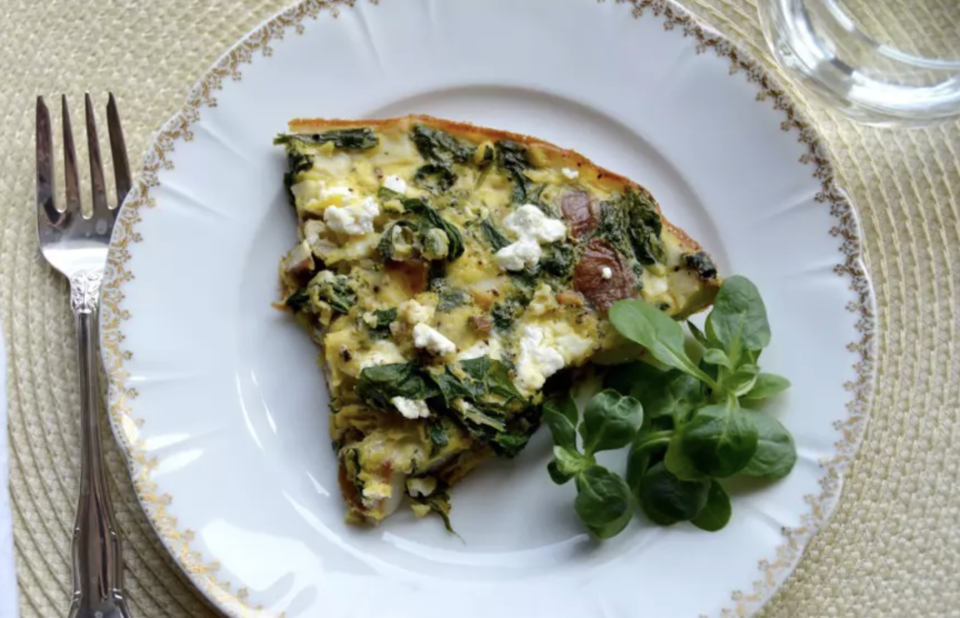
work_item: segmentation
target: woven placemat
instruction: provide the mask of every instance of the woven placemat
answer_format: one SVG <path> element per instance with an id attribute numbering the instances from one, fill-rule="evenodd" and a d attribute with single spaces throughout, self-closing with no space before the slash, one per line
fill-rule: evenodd
<path id="1" fill-rule="evenodd" d="M 816 106 L 806 106 L 834 154 L 841 182 L 858 206 L 864 230 L 865 257 L 878 294 L 880 333 L 878 391 L 867 436 L 832 522 L 815 539 L 794 575 L 763 612 L 763 617 L 960 617 L 960 372 L 958 360 L 960 314 L 960 122 L 920 131 L 887 131 L 861 127 Z M 78 450 L 76 367 L 66 284 L 40 261 L 35 241 L 33 132 L 35 95 L 69 94 L 77 117 L 83 89 L 104 99 L 108 88 L 117 94 L 133 161 L 155 131 L 181 103 L 191 84 L 227 47 L 284 5 L 283 0 L 243 3 L 236 0 L 166 0 L 162 2 L 49 0 L 31 3 L 0 1 L 0 65 L 3 69 L 0 129 L 0 304 L 9 361 L 11 493 L 22 618 L 65 615 L 70 591 L 69 546 L 77 484 L 75 462 Z M 134 615 L 148 617 L 215 616 L 177 571 L 154 535 L 135 498 L 121 454 L 108 435 L 107 456 L 113 496 L 125 543 L 129 597 Z M 746 0 L 686 0 L 688 7 L 759 57 L 766 58 L 754 2 Z M 927 1 L 919 20 L 940 13 L 928 35 L 947 37 L 960 31 L 960 13 L 954 0 Z"/>

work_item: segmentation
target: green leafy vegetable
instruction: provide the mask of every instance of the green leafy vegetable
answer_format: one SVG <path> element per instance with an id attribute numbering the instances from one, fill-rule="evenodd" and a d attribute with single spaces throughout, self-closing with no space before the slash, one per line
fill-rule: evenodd
<path id="1" fill-rule="evenodd" d="M 555 444 L 559 447 L 567 449 L 576 449 L 576 428 L 579 414 L 575 403 L 571 395 L 567 394 L 562 397 L 550 399 L 544 403 L 542 412 L 543 422 L 549 427 Z"/>
<path id="2" fill-rule="evenodd" d="M 346 314 L 358 299 L 348 276 L 342 275 L 335 275 L 330 271 L 320 271 L 310 282 L 307 289 L 310 295 L 311 303 L 318 306 L 321 301 L 327 303 L 334 312 Z"/>
<path id="3" fill-rule="evenodd" d="M 743 413 L 749 417 L 757 431 L 758 439 L 755 453 L 741 473 L 747 476 L 771 479 L 779 479 L 788 475 L 792 470 L 796 462 L 797 456 L 794 440 L 791 435 L 776 418 L 762 412 L 751 410 L 743 410 Z"/>
<path id="4" fill-rule="evenodd" d="M 701 251 L 693 254 L 685 254 L 682 258 L 681 262 L 685 268 L 695 271 L 700 278 L 709 280 L 716 279 L 718 272 L 711 258 L 704 252 Z"/>
<path id="5" fill-rule="evenodd" d="M 789 380 L 779 375 L 767 373 L 759 373 L 753 386 L 742 398 L 749 400 L 760 400 L 772 397 L 788 389 L 791 385 Z"/>
<path id="6" fill-rule="evenodd" d="M 416 214 L 421 218 L 421 235 L 432 228 L 440 229 L 447 235 L 449 242 L 447 256 L 448 261 L 455 261 L 464 254 L 464 243 L 462 234 L 457 227 L 443 218 L 436 209 L 420 199 L 403 199 L 402 203 L 406 211 Z"/>
<path id="7" fill-rule="evenodd" d="M 694 466 L 700 473 L 716 478 L 729 477 L 745 468 L 756 452 L 758 441 L 758 432 L 750 418 L 743 413 L 735 399 L 731 398 L 727 403 L 708 406 L 700 409 L 690 421 L 681 428 L 681 439 L 684 451 Z"/>
<path id="8" fill-rule="evenodd" d="M 464 163 L 470 160 L 474 155 L 476 149 L 445 132 L 420 125 L 416 125 L 412 130 L 411 138 L 418 151 L 424 159 L 440 164 Z"/>
<path id="9" fill-rule="evenodd" d="M 684 335 L 680 325 L 664 313 L 640 299 L 629 299 L 618 302 L 610 309 L 609 318 L 620 334 L 646 348 L 656 359 L 665 364 L 678 369 L 716 388 L 714 381 L 707 375 L 687 356 L 684 346 Z"/>
<path id="10" fill-rule="evenodd" d="M 662 222 L 654 204 L 650 197 L 637 191 L 632 190 L 601 204 L 601 220 L 595 234 L 607 240 L 619 249 L 622 254 L 633 257 L 641 264 L 654 264 L 665 260 L 662 244 L 660 238 L 662 230 Z"/>
<path id="11" fill-rule="evenodd" d="M 318 134 L 286 135 L 281 135 L 274 139 L 274 144 L 287 144 L 298 142 L 320 145 L 332 142 L 336 148 L 364 150 L 375 148 L 379 143 L 379 139 L 372 129 L 368 127 L 358 128 L 333 130 Z"/>
<path id="12" fill-rule="evenodd" d="M 506 171 L 513 184 L 512 201 L 517 204 L 524 204 L 530 202 L 535 193 L 533 183 L 526 175 L 524 171 L 530 167 L 527 149 L 522 145 L 512 141 L 505 140 L 497 143 L 497 161 L 500 168 Z"/>
<path id="13" fill-rule="evenodd" d="M 564 279 L 570 275 L 574 266 L 576 259 L 576 252 L 573 246 L 567 243 L 554 243 L 544 254 L 540 261 L 540 268 L 545 272 Z"/>
<path id="14" fill-rule="evenodd" d="M 287 307 L 295 311 L 299 311 L 307 307 L 308 307 L 310 300 L 308 291 L 304 289 L 297 290 L 287 297 L 284 303 Z"/>
<path id="15" fill-rule="evenodd" d="M 429 435 L 432 443 L 438 450 L 448 445 L 449 440 L 447 431 L 443 424 L 439 422 L 436 422 L 429 425 Z"/>
<path id="16" fill-rule="evenodd" d="M 626 527 L 633 515 L 634 505 L 629 487 L 620 476 L 598 465 L 594 465 L 580 472 L 576 477 L 577 496 L 575 500 L 574 507 L 580 519 L 591 533 L 601 539 L 607 539 L 617 535 Z"/>
<path id="17" fill-rule="evenodd" d="M 437 307 L 437 311 L 441 312 L 445 312 L 463 305 L 469 300 L 469 294 L 463 290 L 445 286 L 444 285 L 438 293 L 439 299 Z"/>
<path id="18" fill-rule="evenodd" d="M 641 425 L 643 416 L 642 406 L 635 398 L 623 396 L 612 390 L 605 390 L 592 397 L 585 409 L 579 433 L 583 439 L 584 451 L 588 456 L 600 451 L 618 449 L 630 444 Z"/>
<path id="19" fill-rule="evenodd" d="M 593 455 L 595 451 L 619 448 L 631 442 L 642 423 L 642 408 L 634 398 L 622 396 L 613 391 L 604 391 L 594 396 L 588 404 L 578 430 L 584 441 L 584 453 L 577 450 L 577 421 L 579 416 L 576 405 L 569 393 L 549 400 L 543 405 L 543 420 L 550 428 L 554 440 L 553 459 L 547 467 L 552 480 L 559 485 L 576 479 L 577 497 L 573 506 L 580 519 L 590 532 L 600 539 L 612 537 L 622 531 L 632 517 L 634 506 L 629 487 L 620 476 L 598 465 Z"/>
<path id="20" fill-rule="evenodd" d="M 695 526 L 703 530 L 711 532 L 719 531 L 726 526 L 730 519 L 732 512 L 730 500 L 728 495 L 721 484 L 716 480 L 712 480 L 705 505 L 690 522 Z"/>
<path id="21" fill-rule="evenodd" d="M 771 333 L 764 304 L 756 287 L 746 277 L 734 276 L 725 280 L 716 298 L 713 309 L 706 321 L 706 332 L 711 344 L 717 344 L 724 349 L 733 367 L 738 367 L 743 361 L 742 357 L 746 351 L 760 351 L 770 343 Z"/>
<path id="22" fill-rule="evenodd" d="M 376 320 L 375 325 L 368 325 L 371 339 L 378 340 L 389 339 L 392 334 L 390 330 L 390 324 L 397 319 L 398 312 L 396 308 L 377 310 L 374 313 Z"/>
<path id="23" fill-rule="evenodd" d="M 639 487 L 634 488 L 643 511 L 653 521 L 661 525 L 670 525 L 677 522 L 691 520 L 699 514 L 707 502 L 710 485 L 710 480 L 701 480 L 685 481 L 678 478 L 667 469 L 664 463 L 660 462 L 647 469 L 640 481 Z"/>
<path id="24" fill-rule="evenodd" d="M 671 438 L 664 459 L 664 464 L 668 470 L 678 478 L 682 480 L 700 480 L 706 476 L 698 470 L 693 462 L 685 451 L 682 436 L 679 432 L 675 432 Z"/>
<path id="25" fill-rule="evenodd" d="M 605 378 L 604 386 L 634 397 L 643 408 L 644 421 L 634 439 L 627 461 L 626 479 L 643 511 L 657 524 L 666 525 L 688 520 L 703 530 L 715 531 L 725 527 L 731 515 L 730 500 L 719 480 L 736 474 L 774 480 L 787 476 L 796 463 L 796 451 L 792 436 L 776 419 L 760 411 L 740 407 L 740 399 L 753 400 L 768 398 L 787 389 L 791 383 L 778 375 L 762 373 L 757 362 L 763 349 L 770 343 L 770 330 L 764 306 L 753 284 L 741 277 L 731 277 L 722 285 L 704 334 L 694 324 L 687 323 L 703 356 L 698 365 L 687 353 L 683 329 L 659 310 L 637 299 L 619 301 L 609 312 L 611 322 L 621 335 L 647 349 L 659 365 L 636 362 L 613 369 Z M 687 267 L 707 270 L 701 276 L 710 275 L 705 256 L 689 256 Z M 553 478 L 563 478 L 560 468 L 550 470 Z M 661 371 L 660 364 L 670 368 Z"/>
<path id="26" fill-rule="evenodd" d="M 486 219 L 482 222 L 481 227 L 489 242 L 494 252 L 496 252 L 512 243 L 510 241 L 489 219 Z"/>
<path id="27" fill-rule="evenodd" d="M 376 408 L 384 410 L 392 409 L 391 399 L 398 397 L 416 400 L 426 400 L 441 394 L 432 381 L 425 376 L 422 370 L 413 363 L 382 365 L 367 367 L 362 371 L 357 383 L 357 393 L 361 399 Z"/>
<path id="28" fill-rule="evenodd" d="M 414 181 L 418 186 L 435 194 L 443 193 L 453 187 L 457 180 L 457 175 L 448 165 L 431 163 L 420 167 L 415 174 Z"/>
<path id="29" fill-rule="evenodd" d="M 715 348 L 708 348 L 705 352 L 703 359 L 706 362 L 713 365 L 723 366 L 732 369 L 733 367 L 731 361 L 723 350 Z"/>

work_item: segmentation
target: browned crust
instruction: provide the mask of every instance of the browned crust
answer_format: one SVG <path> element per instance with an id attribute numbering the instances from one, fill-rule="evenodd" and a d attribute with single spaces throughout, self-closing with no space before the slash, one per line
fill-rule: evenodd
<path id="1" fill-rule="evenodd" d="M 509 140 L 531 147 L 535 147 L 555 165 L 578 168 L 582 175 L 585 168 L 594 172 L 594 181 L 606 190 L 613 192 L 635 189 L 644 193 L 656 206 L 664 225 L 677 237 L 686 252 L 698 252 L 702 247 L 682 229 L 671 223 L 663 214 L 660 205 L 645 187 L 621 175 L 601 167 L 582 155 L 572 150 L 564 149 L 536 137 L 424 115 L 411 115 L 398 118 L 365 120 L 331 119 L 294 119 L 289 122 L 290 133 L 301 134 L 316 133 L 334 129 L 370 127 L 374 129 L 408 131 L 415 123 L 442 130 L 473 142 Z"/>

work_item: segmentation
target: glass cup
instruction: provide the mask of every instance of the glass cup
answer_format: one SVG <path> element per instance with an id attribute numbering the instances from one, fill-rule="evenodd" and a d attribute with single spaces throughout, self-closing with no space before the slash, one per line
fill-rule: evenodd
<path id="1" fill-rule="evenodd" d="M 775 57 L 791 77 L 807 90 L 857 120 L 879 126 L 925 125 L 960 116 L 960 0 L 758 0 L 762 24 L 767 41 Z"/>

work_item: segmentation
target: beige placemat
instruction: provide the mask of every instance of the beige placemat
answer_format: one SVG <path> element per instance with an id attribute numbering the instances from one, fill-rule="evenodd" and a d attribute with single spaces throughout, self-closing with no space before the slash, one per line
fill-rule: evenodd
<path id="1" fill-rule="evenodd" d="M 880 312 L 879 388 L 868 433 L 835 518 L 812 544 L 797 571 L 763 613 L 763 617 L 960 617 L 960 365 L 958 359 L 960 312 L 960 122 L 923 131 L 895 132 L 860 127 L 816 107 L 810 111 L 837 159 L 840 181 L 860 208 L 866 257 L 877 292 Z M 237 0 L 95 1 L 50 0 L 33 2 L 0 1 L 0 111 L 0 304 L 9 361 L 11 490 L 22 618 L 62 616 L 68 605 L 70 575 L 68 558 L 76 482 L 74 465 L 78 450 L 76 369 L 66 284 L 42 264 L 35 245 L 33 131 L 34 96 L 67 93 L 74 101 L 75 127 L 83 90 L 99 95 L 110 89 L 117 93 L 133 161 L 156 129 L 177 109 L 194 80 L 232 43 L 285 4 L 280 0 L 243 3 Z M 133 614 L 148 617 L 214 616 L 180 576 L 155 537 L 134 496 L 122 457 L 110 438 L 107 453 L 113 495 L 126 544 L 127 580 Z M 765 56 L 753 0 L 687 0 L 687 5 L 709 23 L 740 41 L 757 56 Z M 960 18 L 957 0 L 940 0 L 939 26 Z M 937 28 L 931 36 L 948 36 L 957 29 Z"/>

